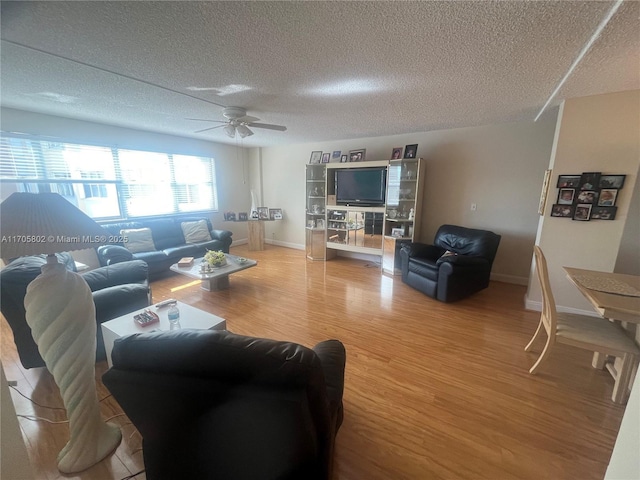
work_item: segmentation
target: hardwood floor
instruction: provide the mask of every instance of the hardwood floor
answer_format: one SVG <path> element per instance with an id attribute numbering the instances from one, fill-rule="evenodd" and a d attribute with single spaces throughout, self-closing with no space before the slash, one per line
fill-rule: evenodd
<path id="1" fill-rule="evenodd" d="M 399 277 L 382 276 L 376 264 L 341 257 L 327 262 L 308 262 L 302 251 L 268 245 L 264 252 L 249 252 L 246 246 L 232 247 L 232 253 L 256 259 L 259 266 L 231 275 L 231 289 L 212 293 L 201 290 L 198 283 L 177 274 L 153 283 L 154 302 L 172 297 L 225 318 L 229 330 L 237 333 L 292 341 L 311 346 L 324 339 L 337 338 L 346 345 L 347 359 L 344 400 L 345 418 L 337 437 L 334 480 L 442 479 L 603 479 L 625 407 L 611 403 L 613 380 L 608 373 L 592 369 L 590 352 L 559 344 L 537 376 L 527 374 L 543 344 L 532 353 L 522 351 L 537 326 L 539 313 L 523 310 L 525 287 L 493 282 L 489 288 L 455 305 L 439 303 L 404 285 Z M 19 419 L 37 479 L 73 478 L 84 479 L 119 479 L 143 469 L 139 436 L 123 415 L 112 420 L 123 427 L 123 442 L 114 455 L 81 474 L 65 478 L 57 472 L 54 459 L 67 440 L 67 426 Z M 10 332 L 3 319 L 1 357 L 8 380 L 18 380 L 18 389 L 41 404 L 62 406 L 56 387 L 46 369 L 23 370 L 18 361 Z M 65 411 L 40 408 L 11 390 L 17 412 L 64 420 Z M 104 361 L 95 367 L 104 418 L 122 413 L 98 379 L 107 367 Z"/>

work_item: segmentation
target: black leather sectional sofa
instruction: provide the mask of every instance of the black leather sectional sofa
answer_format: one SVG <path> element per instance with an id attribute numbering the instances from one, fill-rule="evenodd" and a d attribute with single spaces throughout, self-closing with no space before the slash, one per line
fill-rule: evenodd
<path id="1" fill-rule="evenodd" d="M 150 278 L 156 277 L 167 271 L 172 264 L 177 263 L 182 257 L 201 257 L 209 250 L 221 250 L 227 254 L 232 241 L 232 231 L 213 229 L 209 219 L 202 217 L 173 217 L 167 218 L 153 219 L 102 224 L 109 238 L 116 242 L 98 247 L 97 252 L 101 265 L 108 265 L 133 259 L 143 260 L 148 264 Z M 137 229 L 150 228 L 155 249 L 147 251 L 132 253 L 124 245 L 121 234 L 123 230 Z M 197 222 L 205 220 L 211 239 L 187 244 L 182 226 L 182 222 Z"/>

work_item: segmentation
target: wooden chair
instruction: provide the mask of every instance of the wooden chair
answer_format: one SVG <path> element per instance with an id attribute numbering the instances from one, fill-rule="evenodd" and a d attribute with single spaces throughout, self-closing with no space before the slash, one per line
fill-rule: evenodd
<path id="1" fill-rule="evenodd" d="M 534 246 L 537 274 L 542 290 L 542 312 L 538 327 L 531 340 L 525 348 L 527 352 L 531 350 L 533 343 L 542 335 L 543 329 L 547 334 L 547 340 L 543 350 L 538 359 L 529 371 L 532 375 L 536 373 L 543 361 L 547 359 L 553 346 L 557 342 L 621 358 L 622 360 L 619 371 L 613 371 L 615 382 L 612 396 L 612 400 L 617 403 L 624 403 L 633 367 L 640 355 L 640 349 L 619 325 L 605 319 L 575 314 L 557 313 L 554 299 L 549 280 L 546 260 L 542 251 L 538 246 Z"/>

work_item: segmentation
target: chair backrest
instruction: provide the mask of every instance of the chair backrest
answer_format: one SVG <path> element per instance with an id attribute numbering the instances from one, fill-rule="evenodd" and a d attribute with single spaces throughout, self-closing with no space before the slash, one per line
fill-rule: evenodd
<path id="1" fill-rule="evenodd" d="M 493 264 L 501 238 L 501 236 L 491 231 L 476 229 L 453 225 L 442 225 L 438 230 L 434 239 L 434 245 L 446 250 L 453 251 L 459 254 L 485 258 L 491 266 Z"/>
<path id="2" fill-rule="evenodd" d="M 550 285 L 546 259 L 540 247 L 534 244 L 534 252 L 536 260 L 536 271 L 542 292 L 542 312 L 541 317 L 543 324 L 551 342 L 554 342 L 557 325 L 557 315 L 554 297 Z"/>
<path id="3" fill-rule="evenodd" d="M 327 478 L 330 467 L 327 463 L 333 446 L 326 386 L 321 363 L 315 351 L 297 344 L 237 335 L 227 331 L 187 329 L 134 335 L 116 340 L 112 353 L 113 367 L 103 375 L 103 381 L 143 437 L 143 454 L 148 478 L 214 478 L 219 480 Z"/>

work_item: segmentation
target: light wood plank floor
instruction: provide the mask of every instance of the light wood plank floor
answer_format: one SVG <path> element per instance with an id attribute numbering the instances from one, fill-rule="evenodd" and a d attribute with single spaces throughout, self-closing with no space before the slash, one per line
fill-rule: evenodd
<path id="1" fill-rule="evenodd" d="M 535 329 L 540 315 L 523 309 L 524 287 L 494 281 L 488 289 L 462 302 L 447 305 L 431 299 L 403 284 L 400 278 L 381 275 L 378 265 L 358 260 L 339 258 L 325 263 L 307 261 L 302 251 L 268 245 L 264 252 L 249 252 L 246 246 L 232 247 L 232 253 L 258 259 L 259 266 L 231 275 L 231 288 L 220 292 L 203 292 L 197 283 L 177 274 L 153 283 L 154 302 L 172 297 L 225 318 L 229 329 L 237 333 L 297 342 L 309 346 L 327 338 L 338 338 L 346 345 L 347 355 L 344 422 L 337 438 L 335 480 L 439 479 L 603 479 L 625 407 L 610 402 L 613 381 L 608 373 L 591 369 L 591 353 L 559 344 L 537 377 L 527 374 L 542 346 L 534 354 L 522 351 Z M 84 479 L 120 479 L 143 468 L 139 435 L 123 415 L 112 420 L 123 427 L 124 440 L 113 456 L 79 475 L 64 478 L 57 472 L 54 459 L 67 440 L 68 427 L 19 419 L 37 479 L 73 478 Z M 56 387 L 46 369 L 23 370 L 17 360 L 10 331 L 3 320 L 1 357 L 8 379 L 19 381 L 18 389 L 41 404 L 62 406 Z M 39 408 L 12 390 L 17 412 L 63 420 L 65 411 Z M 120 414 L 121 409 L 98 380 L 107 367 L 104 361 L 95 367 L 104 418 Z"/>

